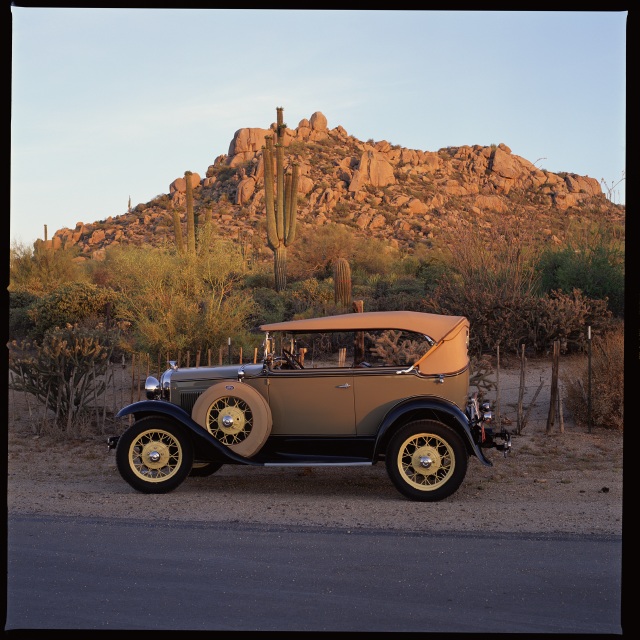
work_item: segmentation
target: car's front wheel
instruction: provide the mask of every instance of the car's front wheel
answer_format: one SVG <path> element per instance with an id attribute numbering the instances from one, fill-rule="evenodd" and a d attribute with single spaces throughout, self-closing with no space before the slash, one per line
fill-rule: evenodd
<path id="1" fill-rule="evenodd" d="M 123 479 L 135 489 L 143 493 L 157 494 L 170 492 L 179 486 L 191 472 L 193 463 L 193 447 L 190 439 L 179 426 L 165 418 L 150 416 L 137 421 L 119 438 L 116 450 L 116 465 Z"/>
<path id="2" fill-rule="evenodd" d="M 439 422 L 431 420 L 417 420 L 402 427 L 390 440 L 385 457 L 387 473 L 399 492 L 409 499 L 420 501 L 439 501 L 453 494 L 460 486 L 466 474 L 468 463 L 468 453 L 460 436 L 447 426 Z"/>

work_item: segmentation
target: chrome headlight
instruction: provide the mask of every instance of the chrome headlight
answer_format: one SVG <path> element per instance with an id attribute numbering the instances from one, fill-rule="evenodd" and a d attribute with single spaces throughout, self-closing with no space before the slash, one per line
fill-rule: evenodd
<path id="1" fill-rule="evenodd" d="M 147 399 L 158 399 L 161 394 L 161 387 L 159 382 L 154 376 L 148 376 L 145 382 L 145 391 Z"/>

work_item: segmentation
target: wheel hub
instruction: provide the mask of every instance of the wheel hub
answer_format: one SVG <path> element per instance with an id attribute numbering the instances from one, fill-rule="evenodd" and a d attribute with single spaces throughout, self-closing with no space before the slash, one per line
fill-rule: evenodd
<path id="1" fill-rule="evenodd" d="M 442 458 L 436 449 L 430 446 L 422 446 L 413 453 L 411 459 L 411 466 L 418 472 L 422 472 L 427 469 L 430 474 L 437 472 L 442 465 Z"/>
<path id="2" fill-rule="evenodd" d="M 246 418 L 243 410 L 237 407 L 227 406 L 220 413 L 217 419 L 217 427 L 223 432 L 228 435 L 233 435 L 241 432 L 245 429 L 246 423 Z"/>
<path id="3" fill-rule="evenodd" d="M 150 468 L 155 469 L 161 468 L 167 465 L 167 463 L 170 457 L 169 451 L 166 445 L 160 442 L 150 442 L 145 445 L 141 454 L 141 458 L 145 465 Z"/>

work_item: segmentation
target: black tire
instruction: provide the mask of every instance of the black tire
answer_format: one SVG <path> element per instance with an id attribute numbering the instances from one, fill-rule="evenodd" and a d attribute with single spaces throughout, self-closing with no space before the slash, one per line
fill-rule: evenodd
<path id="1" fill-rule="evenodd" d="M 221 462 L 214 462 L 194 461 L 192 468 L 188 476 L 195 477 L 206 477 L 211 475 L 218 471 L 222 467 L 223 463 Z"/>
<path id="2" fill-rule="evenodd" d="M 411 500 L 430 502 L 439 501 L 451 495 L 459 488 L 466 474 L 469 456 L 461 437 L 450 428 L 439 422 L 431 420 L 417 420 L 402 427 L 391 439 L 388 445 L 385 458 L 387 473 L 399 492 Z"/>
<path id="3" fill-rule="evenodd" d="M 193 447 L 190 438 L 179 425 L 163 417 L 151 416 L 137 421 L 119 438 L 116 450 L 116 465 L 123 479 L 136 490 L 148 494 L 158 494 L 167 493 L 177 488 L 189 474 L 193 465 Z"/>

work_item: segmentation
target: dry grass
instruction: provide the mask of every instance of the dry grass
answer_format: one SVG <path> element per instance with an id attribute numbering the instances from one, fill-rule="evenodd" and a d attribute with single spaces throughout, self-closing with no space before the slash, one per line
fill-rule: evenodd
<path id="1" fill-rule="evenodd" d="M 585 426 L 595 426 L 622 431 L 624 423 L 624 333 L 622 328 L 603 337 L 593 339 L 591 365 L 591 403 L 589 415 L 589 371 L 588 360 L 583 362 L 566 380 L 566 404 L 578 424 Z"/>

